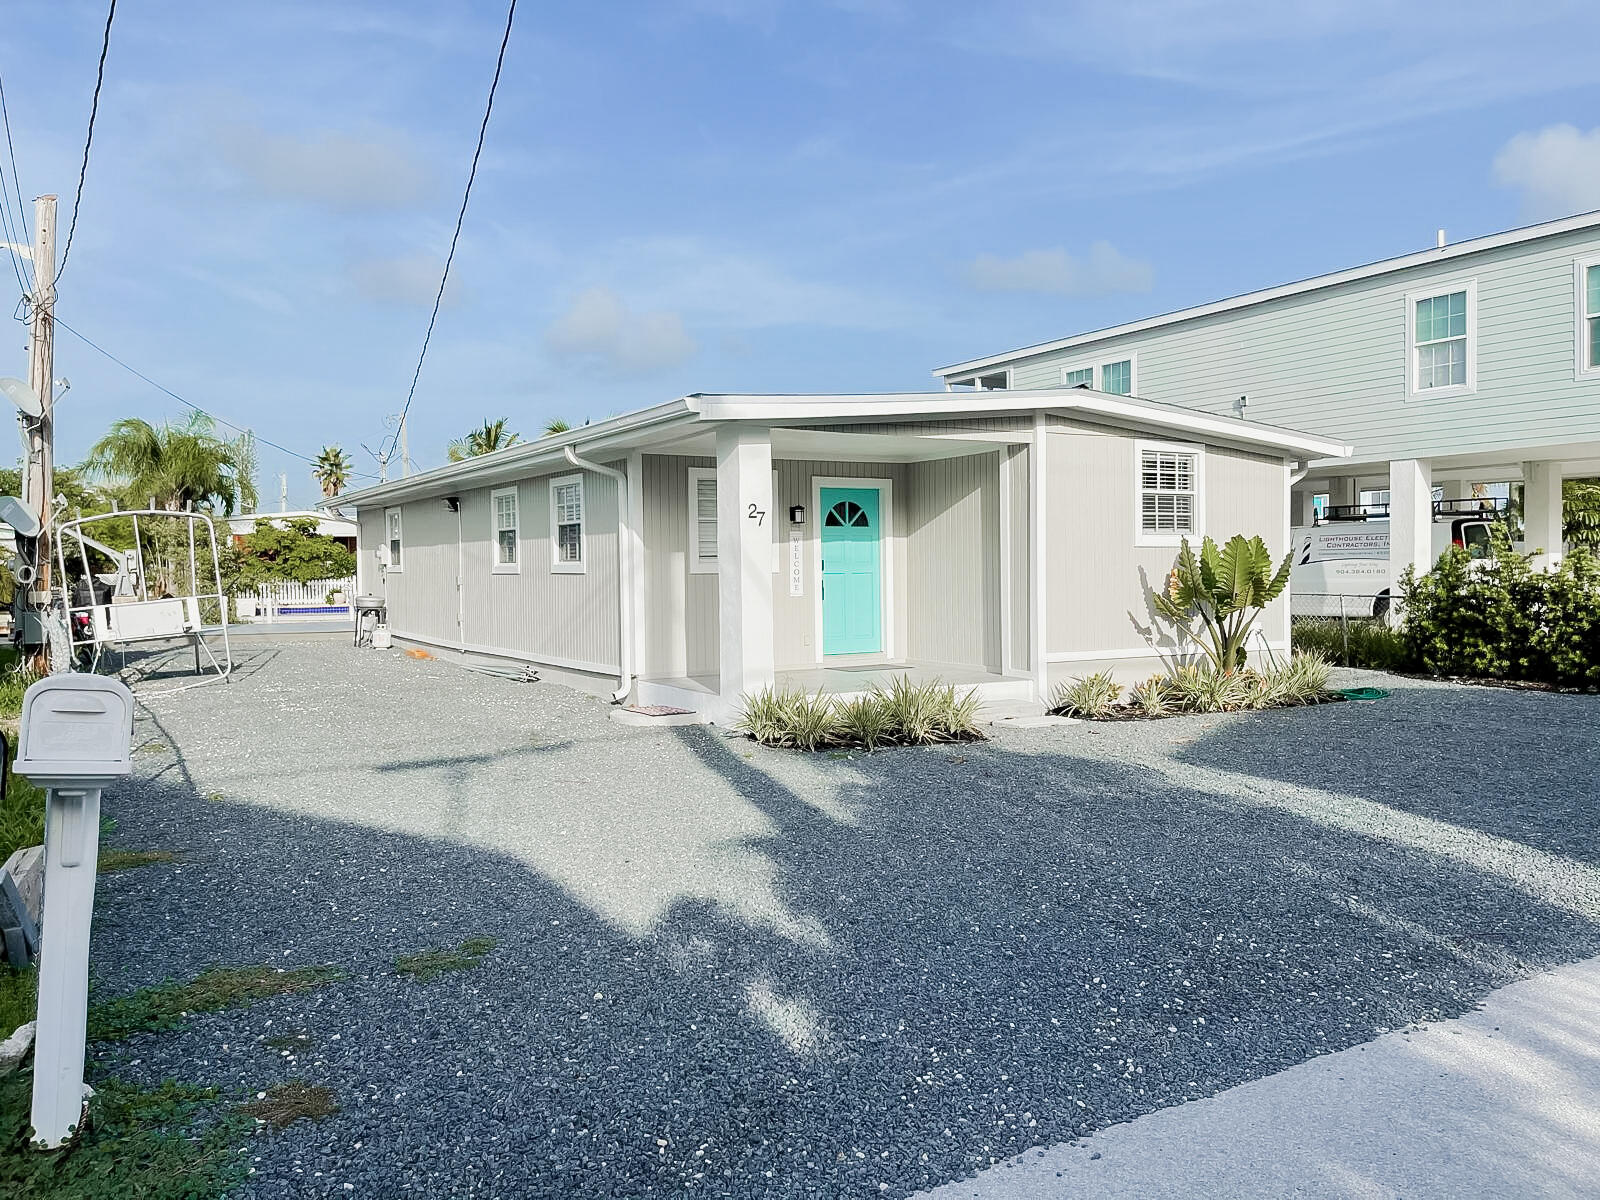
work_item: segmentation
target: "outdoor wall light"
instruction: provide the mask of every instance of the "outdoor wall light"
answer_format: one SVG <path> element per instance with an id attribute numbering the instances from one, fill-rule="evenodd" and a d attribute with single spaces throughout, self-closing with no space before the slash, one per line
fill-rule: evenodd
<path id="1" fill-rule="evenodd" d="M 460 505 L 460 501 L 459 497 L 452 496 L 443 498 L 443 504 L 446 511 L 453 513 L 459 512 Z"/>
<path id="2" fill-rule="evenodd" d="M 798 525 L 804 525 L 806 511 L 804 505 L 796 505 L 789 508 L 789 519 L 791 524 Z"/>

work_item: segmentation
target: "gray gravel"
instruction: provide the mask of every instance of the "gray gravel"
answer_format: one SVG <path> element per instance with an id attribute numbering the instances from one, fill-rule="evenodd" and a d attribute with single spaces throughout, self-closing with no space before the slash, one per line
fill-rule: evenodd
<path id="1" fill-rule="evenodd" d="M 341 1114 L 255 1139 L 247 1196 L 903 1196 L 1019 1153 L 1252 1079 L 1421 1019 L 1463 1013 L 1493 986 L 1600 950 L 1599 699 L 1388 681 L 1393 699 L 1256 715 L 1008 731 L 987 745 L 831 757 L 769 752 L 705 729 L 627 730 L 609 721 L 601 701 L 549 684 L 519 685 L 428 662 L 328 643 L 249 647 L 235 683 L 149 699 L 137 729 L 139 777 L 108 794 L 114 845 L 180 849 L 183 861 L 101 880 L 93 966 L 100 997 L 219 963 L 338 964 L 346 982 L 96 1050 L 98 1071 L 145 1081 L 169 1076 L 251 1092 L 288 1077 L 329 1085 Z M 421 983 L 393 974 L 394 956 L 481 935 L 500 941 L 478 968 Z M 294 1030 L 310 1035 L 305 1050 L 273 1050 L 264 1040 Z"/>

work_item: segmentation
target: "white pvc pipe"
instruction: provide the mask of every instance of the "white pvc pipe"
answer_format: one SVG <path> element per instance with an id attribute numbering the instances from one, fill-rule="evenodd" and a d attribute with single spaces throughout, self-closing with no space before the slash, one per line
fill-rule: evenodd
<path id="1" fill-rule="evenodd" d="M 618 512 L 617 535 L 618 564 L 619 686 L 610 696 L 613 703 L 623 703 L 631 692 L 633 680 L 632 645 L 633 615 L 631 601 L 631 578 L 629 545 L 631 538 L 628 480 L 624 472 L 612 467 L 585 459 L 576 452 L 572 445 L 563 448 L 565 457 L 573 466 L 612 478 L 616 482 L 618 491 Z"/>

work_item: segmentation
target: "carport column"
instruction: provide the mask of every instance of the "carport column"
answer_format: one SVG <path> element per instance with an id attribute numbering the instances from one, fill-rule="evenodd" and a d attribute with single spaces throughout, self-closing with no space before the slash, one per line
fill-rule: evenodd
<path id="1" fill-rule="evenodd" d="M 726 722 L 738 711 L 741 696 L 774 683 L 772 495 L 772 465 L 770 429 L 730 423 L 719 427 L 716 434 L 720 643 L 720 697 L 712 718 Z"/>
<path id="2" fill-rule="evenodd" d="M 1414 567 L 1420 576 L 1433 566 L 1432 543 L 1432 498 L 1431 459 L 1394 460 L 1390 464 L 1390 593 L 1398 599 L 1400 577 L 1408 566 Z"/>
<path id="3" fill-rule="evenodd" d="M 1299 488 L 1291 488 L 1289 500 L 1290 525 L 1292 529 L 1311 526 L 1313 517 L 1313 491 Z"/>
<path id="4" fill-rule="evenodd" d="M 1558 565 L 1564 553 L 1563 524 L 1563 479 L 1559 463 L 1529 461 L 1522 464 L 1524 487 L 1524 549 L 1534 555 L 1533 565 L 1540 568 Z"/>
<path id="5" fill-rule="evenodd" d="M 1356 485 L 1356 479 L 1352 476 L 1333 477 L 1328 480 L 1328 506 L 1350 506 L 1357 503 L 1358 493 Z"/>

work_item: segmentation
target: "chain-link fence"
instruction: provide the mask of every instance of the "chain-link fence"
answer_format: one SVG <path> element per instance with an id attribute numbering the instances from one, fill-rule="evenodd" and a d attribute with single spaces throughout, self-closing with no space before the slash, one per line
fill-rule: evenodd
<path id="1" fill-rule="evenodd" d="M 1404 665 L 1405 657 L 1403 640 L 1397 623 L 1391 620 L 1392 609 L 1387 595 L 1318 594 L 1294 592 L 1291 603 L 1291 640 L 1294 650 L 1315 652 L 1339 666 L 1386 670 L 1398 669 Z"/>

